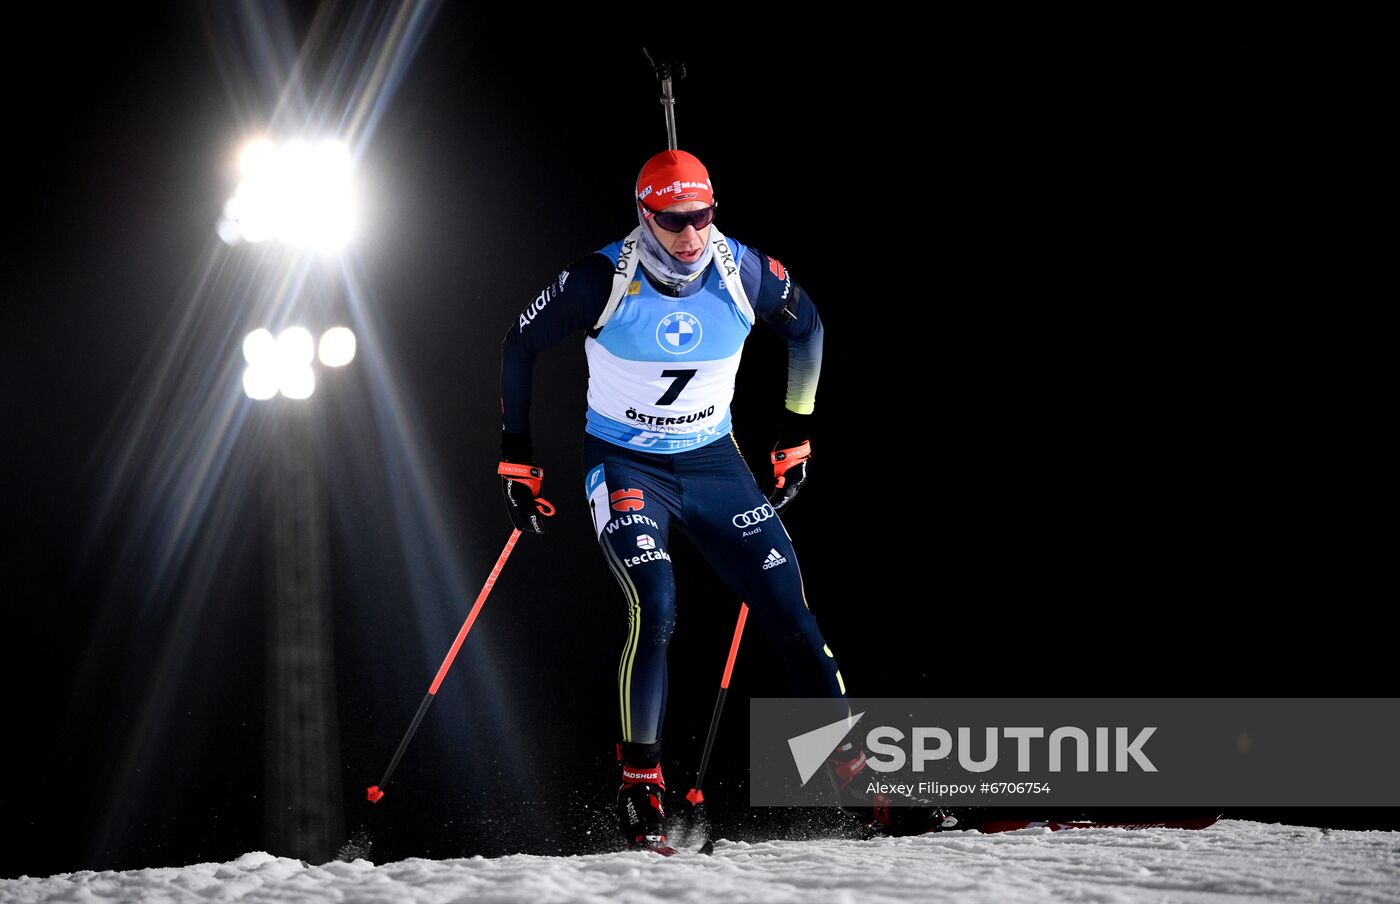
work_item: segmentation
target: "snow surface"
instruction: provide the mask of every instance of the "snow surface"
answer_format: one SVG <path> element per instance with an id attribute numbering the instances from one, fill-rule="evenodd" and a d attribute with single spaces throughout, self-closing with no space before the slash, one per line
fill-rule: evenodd
<path id="1" fill-rule="evenodd" d="M 567 857 L 520 855 L 492 859 L 408 860 L 376 866 L 365 859 L 314 866 L 264 853 L 249 853 L 230 863 L 0 880 L 0 901 L 467 902 L 766 902 L 1025 902 L 1400 902 L 1400 832 L 1338 831 L 1226 820 L 1207 830 L 1033 829 L 997 835 L 957 832 L 901 839 L 786 841 L 764 843 L 718 842 L 712 858 L 690 853 L 668 858 L 642 851 Z"/>

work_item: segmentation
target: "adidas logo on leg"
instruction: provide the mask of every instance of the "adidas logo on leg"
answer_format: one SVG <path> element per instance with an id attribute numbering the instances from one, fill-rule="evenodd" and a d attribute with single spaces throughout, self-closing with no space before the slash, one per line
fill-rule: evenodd
<path id="1" fill-rule="evenodd" d="M 773 547 L 763 564 L 763 570 L 768 570 L 786 563 L 787 559 L 783 556 Z"/>

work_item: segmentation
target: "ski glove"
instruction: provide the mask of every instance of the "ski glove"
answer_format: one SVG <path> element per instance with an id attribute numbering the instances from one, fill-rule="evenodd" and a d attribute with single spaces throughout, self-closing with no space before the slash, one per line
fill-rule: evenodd
<path id="1" fill-rule="evenodd" d="M 775 511 L 781 513 L 785 507 L 791 503 L 807 478 L 807 468 L 811 453 L 811 443 L 805 440 L 798 445 L 781 449 L 775 448 L 770 457 L 774 468 L 775 489 L 768 499 Z"/>
<path id="2" fill-rule="evenodd" d="M 502 489 L 512 523 L 518 531 L 542 534 L 544 530 L 542 517 L 554 516 L 555 507 L 539 495 L 542 485 L 543 469 L 535 465 L 501 461 L 498 466 L 498 473 L 502 479 Z"/>
<path id="3" fill-rule="evenodd" d="M 794 499 L 807 477 L 808 464 L 811 454 L 811 415 L 801 415 L 785 408 L 782 415 L 782 423 L 778 440 L 770 456 L 775 480 L 775 488 L 768 500 L 777 512 L 781 512 Z"/>

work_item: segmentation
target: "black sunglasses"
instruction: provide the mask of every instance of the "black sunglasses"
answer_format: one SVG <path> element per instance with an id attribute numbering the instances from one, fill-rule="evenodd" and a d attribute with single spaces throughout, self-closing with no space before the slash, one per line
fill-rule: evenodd
<path id="1" fill-rule="evenodd" d="M 652 214 L 655 221 L 662 229 L 675 233 L 683 232 L 687 226 L 692 226 L 698 231 L 709 225 L 713 220 L 717 206 L 717 202 L 712 202 L 711 206 L 690 212 L 656 212 Z"/>

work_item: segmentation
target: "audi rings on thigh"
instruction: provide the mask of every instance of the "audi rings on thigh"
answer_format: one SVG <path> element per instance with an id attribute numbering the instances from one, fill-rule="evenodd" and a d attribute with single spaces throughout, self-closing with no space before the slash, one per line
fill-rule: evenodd
<path id="1" fill-rule="evenodd" d="M 773 518 L 776 514 L 771 504 L 766 503 L 758 508 L 737 514 L 732 519 L 732 524 L 737 528 L 747 528 Z"/>

